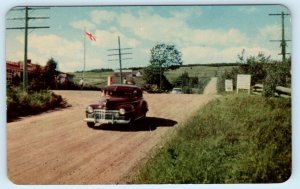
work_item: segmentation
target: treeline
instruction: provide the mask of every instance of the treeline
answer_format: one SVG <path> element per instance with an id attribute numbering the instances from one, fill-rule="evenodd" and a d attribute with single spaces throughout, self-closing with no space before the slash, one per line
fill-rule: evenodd
<path id="1" fill-rule="evenodd" d="M 96 73 L 105 72 L 113 72 L 113 69 L 109 68 L 102 68 L 98 69 L 94 69 L 85 71 L 88 72 L 92 72 Z M 75 73 L 80 73 L 83 71 L 75 71 Z"/>
<path id="2" fill-rule="evenodd" d="M 242 64 L 240 63 L 208 63 L 206 64 L 188 64 L 180 66 L 182 67 L 188 67 L 203 66 L 217 67 L 230 66 L 238 66 Z"/>

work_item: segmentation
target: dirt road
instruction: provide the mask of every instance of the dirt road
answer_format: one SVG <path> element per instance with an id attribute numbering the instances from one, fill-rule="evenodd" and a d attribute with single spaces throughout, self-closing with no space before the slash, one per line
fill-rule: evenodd
<path id="1" fill-rule="evenodd" d="M 7 124 L 7 158 L 8 176 L 11 181 L 17 184 L 110 184 L 125 183 L 127 177 L 143 158 L 148 156 L 150 150 L 164 140 L 165 136 L 181 124 L 200 107 L 210 101 L 215 96 L 208 92 L 214 89 L 214 80 L 212 80 L 206 92 L 207 95 L 187 95 L 165 94 L 145 94 L 144 97 L 148 101 L 150 110 L 145 121 L 138 123 L 135 127 L 113 126 L 101 126 L 94 129 L 87 127 L 85 122 L 83 121 L 84 117 L 85 106 L 99 97 L 99 92 L 83 91 L 54 91 L 58 94 L 61 94 L 72 106 L 72 107 L 25 118 L 18 121 Z"/>

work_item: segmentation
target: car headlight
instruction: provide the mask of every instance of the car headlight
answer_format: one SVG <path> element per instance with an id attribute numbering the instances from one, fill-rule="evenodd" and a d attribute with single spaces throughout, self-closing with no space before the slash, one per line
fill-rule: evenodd
<path id="1" fill-rule="evenodd" d="M 87 112 L 89 113 L 93 113 L 93 108 L 90 106 L 89 105 L 86 109 Z"/>
<path id="2" fill-rule="evenodd" d="M 125 109 L 121 108 L 120 110 L 119 108 L 119 113 L 122 115 L 126 114 L 125 113 Z"/>

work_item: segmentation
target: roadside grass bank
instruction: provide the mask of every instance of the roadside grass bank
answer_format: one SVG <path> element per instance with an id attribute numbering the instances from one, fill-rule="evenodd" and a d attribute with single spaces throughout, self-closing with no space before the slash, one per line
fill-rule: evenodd
<path id="1" fill-rule="evenodd" d="M 265 98 L 258 96 L 239 95 L 231 94 L 217 99 L 211 102 L 199 111 L 189 120 L 185 126 L 180 127 L 176 135 L 170 140 L 151 158 L 134 178 L 131 183 L 158 184 L 186 184 L 190 183 L 194 184 L 209 183 L 278 183 L 286 181 L 291 176 L 291 100 L 278 98 Z"/>
<path id="2" fill-rule="evenodd" d="M 14 88 L 8 88 L 7 91 L 7 121 L 9 122 L 21 116 L 24 116 L 37 114 L 52 109 L 59 107 L 63 107 L 66 106 L 66 102 L 61 96 L 56 94 L 51 91 L 47 90 L 35 91 L 24 92 L 18 87 Z"/>

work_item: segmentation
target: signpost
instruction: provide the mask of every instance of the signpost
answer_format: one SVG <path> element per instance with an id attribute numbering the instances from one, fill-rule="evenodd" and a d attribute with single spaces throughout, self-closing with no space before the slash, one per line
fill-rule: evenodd
<path id="1" fill-rule="evenodd" d="M 225 91 L 228 92 L 232 92 L 233 90 L 233 80 L 231 79 L 226 79 L 225 82 Z"/>
<path id="2" fill-rule="evenodd" d="M 242 89 L 249 90 L 248 94 L 249 93 L 250 95 L 251 79 L 251 75 L 245 74 L 238 74 L 237 77 L 237 85 L 236 89 L 238 94 L 239 89 Z"/>

